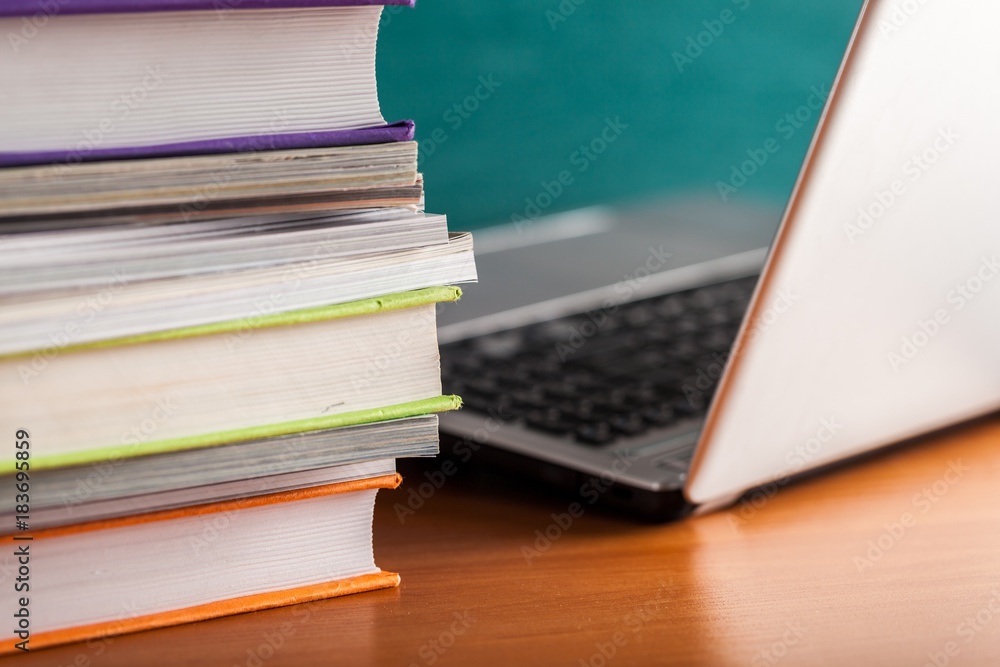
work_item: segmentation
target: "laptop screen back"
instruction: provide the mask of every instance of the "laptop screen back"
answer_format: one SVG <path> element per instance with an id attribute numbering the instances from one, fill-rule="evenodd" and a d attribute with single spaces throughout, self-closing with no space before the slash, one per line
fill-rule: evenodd
<path id="1" fill-rule="evenodd" d="M 919 3 L 908 0 L 874 0 L 866 5 L 838 80 L 810 150 L 728 370 L 706 424 L 686 493 L 694 503 L 717 501 L 756 486 L 1000 408 L 1000 229 L 996 209 L 996 161 L 1000 151 L 1000 91 L 995 84 L 1000 55 L 994 27 L 1000 23 L 1000 5 L 988 0 L 950 0 L 946 3 Z"/>

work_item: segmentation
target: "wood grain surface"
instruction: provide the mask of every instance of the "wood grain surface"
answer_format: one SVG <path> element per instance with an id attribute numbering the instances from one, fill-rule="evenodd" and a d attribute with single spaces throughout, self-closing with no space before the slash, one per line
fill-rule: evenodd
<path id="1" fill-rule="evenodd" d="M 399 588 L 36 652 L 8 659 L 2 664 L 86 666 L 211 665 L 215 666 L 408 665 L 869 665 L 999 665 L 1000 649 L 1000 418 L 990 418 L 897 448 L 858 463 L 780 488 L 727 510 L 666 525 L 641 525 L 591 508 L 569 524 L 564 516 L 570 500 L 459 471 L 401 522 L 397 512 L 430 468 L 415 471 L 399 490 L 380 493 L 376 519 L 377 563 L 403 575 Z"/>

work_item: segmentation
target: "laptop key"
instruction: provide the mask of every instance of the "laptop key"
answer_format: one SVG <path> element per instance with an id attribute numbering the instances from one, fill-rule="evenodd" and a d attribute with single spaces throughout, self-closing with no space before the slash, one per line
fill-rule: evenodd
<path id="1" fill-rule="evenodd" d="M 470 389 L 485 394 L 495 394 L 501 390 L 502 384 L 498 381 L 496 377 L 488 375 L 480 375 L 467 378 L 464 384 Z"/>
<path id="2" fill-rule="evenodd" d="M 497 402 L 495 397 L 491 396 L 485 396 L 476 392 L 457 389 L 453 387 L 449 387 L 444 391 L 449 392 L 459 392 L 462 397 L 464 406 L 482 412 L 486 412 L 496 406 Z"/>
<path id="3" fill-rule="evenodd" d="M 601 422 L 590 424 L 584 424 L 577 428 L 575 435 L 576 439 L 584 443 L 596 445 L 604 445 L 609 443 L 616 439 L 616 435 L 608 423 Z"/>
<path id="4" fill-rule="evenodd" d="M 645 382 L 625 388 L 625 392 L 631 402 L 641 405 L 645 405 L 660 400 L 661 394 L 654 384 Z"/>
<path id="5" fill-rule="evenodd" d="M 525 416 L 525 420 L 530 426 L 545 431 L 561 435 L 573 432 L 577 425 L 571 419 L 567 419 L 558 409 L 552 408 L 543 410 L 537 410 L 530 412 Z"/>
<path id="6" fill-rule="evenodd" d="M 552 399 L 557 400 L 567 398 L 573 398 L 579 395 L 579 391 L 577 387 L 571 385 L 562 381 L 557 380 L 541 382 L 539 386 L 546 396 Z"/>
<path id="7" fill-rule="evenodd" d="M 674 366 L 664 366 L 659 368 L 646 368 L 635 374 L 635 378 L 649 384 L 661 387 L 672 387 L 681 386 L 686 377 L 686 373 Z"/>
<path id="8" fill-rule="evenodd" d="M 681 416 L 689 417 L 702 415 L 707 409 L 707 400 L 700 394 L 692 394 L 685 397 L 676 398 L 672 403 L 672 407 L 675 413 Z"/>
<path id="9" fill-rule="evenodd" d="M 614 430 L 627 436 L 637 435 L 647 430 L 649 426 L 640 413 L 636 412 L 625 412 L 617 415 L 610 420 L 609 424 Z"/>
<path id="10" fill-rule="evenodd" d="M 599 408 L 603 408 L 618 409 L 626 407 L 630 404 L 629 396 L 624 390 L 616 388 L 611 390 L 593 394 L 591 399 L 595 406 Z"/>
<path id="11" fill-rule="evenodd" d="M 575 419 L 581 422 L 589 422 L 606 421 L 615 413 L 604 406 L 597 405 L 594 401 L 589 398 L 579 398 L 575 400 L 565 401 L 559 404 L 558 408 L 566 417 Z"/>
<path id="12" fill-rule="evenodd" d="M 644 406 L 640 411 L 641 416 L 648 422 L 657 426 L 665 426 L 675 421 L 675 411 L 672 402 L 662 402 L 657 404 Z"/>
<path id="13" fill-rule="evenodd" d="M 639 337 L 633 333 L 595 337 L 587 340 L 581 345 L 567 355 L 567 360 L 584 360 L 611 354 L 619 355 L 626 354 L 631 350 L 637 349 L 639 345 Z"/>

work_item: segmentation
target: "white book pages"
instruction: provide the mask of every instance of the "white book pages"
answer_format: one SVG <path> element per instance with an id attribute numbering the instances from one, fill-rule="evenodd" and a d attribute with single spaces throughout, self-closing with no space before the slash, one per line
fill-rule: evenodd
<path id="1" fill-rule="evenodd" d="M 193 11 L 49 16 L 46 25 L 8 57 L 0 70 L 0 151 L 24 152 L 58 150 L 75 151 L 84 157 L 94 149 L 155 145 L 198 140 L 372 127 L 382 124 L 375 83 L 375 47 L 381 6 L 302 9 Z M 0 18 L 0 34 L 21 34 L 22 18 Z"/>
<path id="2" fill-rule="evenodd" d="M 147 454 L 157 443 L 196 440 L 196 445 L 166 446 L 159 450 L 198 446 L 203 438 L 217 434 L 379 408 L 437 397 L 441 391 L 434 303 L 410 308 L 322 321 L 257 328 L 74 351 L 52 357 L 44 369 L 26 381 L 23 356 L 0 359 L 0 428 L 13 433 L 27 427 L 32 435 L 32 460 L 88 452 L 87 459 L 100 460 L 108 457 L 99 453 L 114 447 L 118 456 Z"/>
<path id="3" fill-rule="evenodd" d="M 123 283 L 224 272 L 407 249 L 448 243 L 447 218 L 398 208 L 336 213 L 246 217 L 163 225 L 132 224 L 108 227 L 0 235 L 0 296 L 101 286 L 116 275 Z"/>
<path id="4" fill-rule="evenodd" d="M 109 623 L 241 597 L 324 583 L 378 572 L 372 552 L 372 520 L 376 490 L 372 489 L 129 525 L 100 530 L 90 530 L 37 539 L 31 545 L 32 570 L 46 575 L 31 578 L 31 629 L 33 634 L 97 623 Z M 13 586 L 3 593 L 3 604 L 14 609 Z"/>
<path id="5" fill-rule="evenodd" d="M 448 244 L 392 252 L 346 257 L 315 257 L 307 261 L 223 273 L 193 275 L 182 278 L 132 282 L 121 276 L 110 276 L 99 285 L 72 290 L 0 297 L 0 355 L 36 352 L 44 366 L 67 346 L 173 329 L 250 318 L 256 320 L 274 314 L 435 286 L 476 281 L 476 273 L 471 234 L 454 234 Z"/>

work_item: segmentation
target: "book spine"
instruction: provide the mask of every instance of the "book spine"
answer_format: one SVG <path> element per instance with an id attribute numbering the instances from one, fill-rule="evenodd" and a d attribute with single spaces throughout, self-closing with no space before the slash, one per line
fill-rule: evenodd
<path id="1" fill-rule="evenodd" d="M 414 6 L 415 0 L 4 0 L 0 5 L 0 17 L 46 18 L 58 15 L 182 11 L 216 11 L 270 9 L 285 9 L 354 6 L 387 5 Z"/>
<path id="2" fill-rule="evenodd" d="M 273 592 L 260 593 L 157 614 L 128 617 L 115 621 L 32 634 L 30 647 L 33 651 L 51 647 L 189 623 L 256 611 L 316 601 L 398 586 L 400 581 L 399 575 L 392 572 L 380 571 L 372 574 L 361 575 L 343 580 Z M 9 638 L 0 644 L 0 655 L 19 653 L 15 648 L 16 639 Z"/>
<path id="3" fill-rule="evenodd" d="M 96 148 L 82 155 L 76 150 L 64 150 L 33 152 L 0 152 L 0 167 L 26 166 L 44 164 L 72 164 L 78 162 L 117 159 L 138 159 L 195 155 L 218 154 L 325 147 L 332 147 L 399 142 L 412 140 L 414 136 L 414 123 L 408 119 L 391 124 L 350 130 L 319 131 L 197 140 L 157 145 Z"/>

